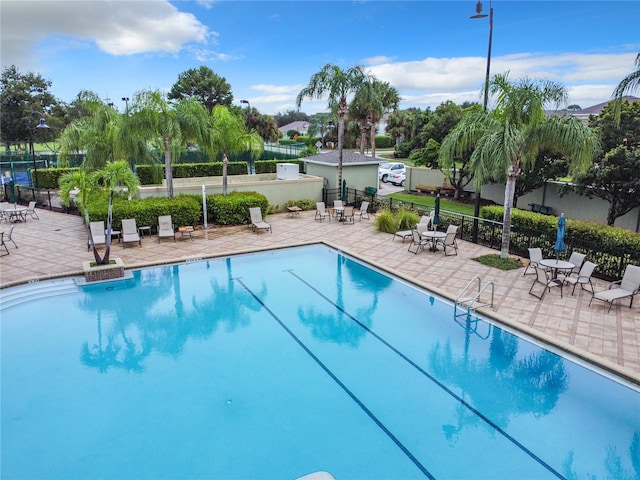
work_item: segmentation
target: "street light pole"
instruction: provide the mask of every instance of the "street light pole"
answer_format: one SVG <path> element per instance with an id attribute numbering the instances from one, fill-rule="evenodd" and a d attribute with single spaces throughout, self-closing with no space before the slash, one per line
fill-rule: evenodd
<path id="1" fill-rule="evenodd" d="M 51 128 L 45 123 L 44 116 L 41 112 L 35 111 L 31 111 L 29 118 L 30 147 L 30 153 L 33 165 L 34 175 L 34 186 L 36 191 L 39 187 L 39 182 L 37 168 L 37 164 L 35 156 L 34 142 L 33 135 L 33 119 L 34 115 L 40 115 L 41 117 L 38 124 L 35 128 L 43 129 L 47 129 Z M 35 198 L 35 190 L 34 192 L 34 200 Z"/>
<path id="2" fill-rule="evenodd" d="M 128 103 L 130 99 L 129 97 L 122 97 L 122 101 L 125 102 L 125 113 L 129 114 L 128 113 Z"/>
<path id="3" fill-rule="evenodd" d="M 247 164 L 248 174 L 250 175 L 255 174 L 255 169 L 253 160 L 252 155 L 251 145 L 249 145 L 249 158 Z M 240 100 L 240 103 L 245 104 L 247 104 L 247 125 L 250 131 L 249 117 L 250 119 L 251 111 L 250 102 L 247 100 Z"/>
<path id="4" fill-rule="evenodd" d="M 488 106 L 489 85 L 490 77 L 490 69 L 492 45 L 493 19 L 493 13 L 492 2 L 490 0 L 489 17 L 489 29 L 488 48 L 484 89 L 483 109 L 486 113 Z M 481 185 L 477 185 L 474 206 L 474 217 L 472 235 L 472 239 L 473 243 L 478 243 L 478 225 L 480 212 L 481 198 Z M 472 19 L 487 18 L 487 14 L 482 13 L 482 4 L 479 0 L 476 4 L 476 10 L 475 14 L 469 17 Z"/>

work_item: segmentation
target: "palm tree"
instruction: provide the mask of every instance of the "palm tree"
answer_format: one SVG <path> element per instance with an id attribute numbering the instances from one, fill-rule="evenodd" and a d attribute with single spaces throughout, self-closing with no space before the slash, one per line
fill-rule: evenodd
<path id="1" fill-rule="evenodd" d="M 372 152 L 372 157 L 375 157 L 375 137 L 377 124 L 384 114 L 397 109 L 400 99 L 399 93 L 396 88 L 391 86 L 388 82 L 382 82 L 374 79 L 366 83 L 365 91 L 368 91 L 367 96 L 371 98 L 370 107 L 370 119 L 371 123 L 370 136 L 370 140 Z"/>
<path id="2" fill-rule="evenodd" d="M 619 125 L 620 119 L 622 98 L 627 94 L 633 93 L 640 89 L 640 52 L 636 58 L 635 62 L 636 70 L 623 79 L 613 92 L 613 96 L 615 100 L 615 108 L 614 112 L 616 121 Z"/>
<path id="3" fill-rule="evenodd" d="M 61 192 L 61 198 L 65 204 L 69 204 L 71 193 L 76 193 L 75 201 L 83 211 L 86 225 L 96 264 L 105 265 L 109 263 L 111 233 L 112 223 L 112 206 L 114 195 L 135 195 L 139 186 L 139 180 L 129 167 L 126 161 L 122 160 L 114 162 L 109 162 L 101 169 L 89 173 L 84 165 L 80 170 L 63 175 L 60 180 Z M 91 234 L 88 207 L 90 200 L 106 192 L 109 196 L 107 219 L 106 246 L 104 255 L 101 257 L 96 248 Z"/>
<path id="4" fill-rule="evenodd" d="M 599 149 L 599 140 L 595 132 L 573 116 L 556 116 L 546 117 L 543 108 L 547 103 L 554 103 L 558 106 L 566 102 L 567 94 L 565 87 L 558 83 L 549 81 L 537 81 L 526 78 L 510 83 L 507 74 L 494 76 L 490 84 L 491 93 L 497 96 L 496 109 L 492 111 L 469 111 L 443 141 L 440 153 L 443 162 L 450 163 L 470 148 L 474 148 L 469 164 L 477 186 L 481 185 L 487 180 L 506 180 L 501 254 L 502 258 L 508 258 L 513 203 L 516 179 L 521 170 L 530 168 L 535 162 L 539 150 L 544 146 L 562 154 L 569 160 L 571 171 L 586 171 Z"/>
<path id="5" fill-rule="evenodd" d="M 344 132 L 344 118 L 347 112 L 348 105 L 347 100 L 348 95 L 357 91 L 370 76 L 364 72 L 363 67 L 359 66 L 354 67 L 344 70 L 336 65 L 330 64 L 326 64 L 320 71 L 312 75 L 308 85 L 299 92 L 296 102 L 298 108 L 300 107 L 304 98 L 320 98 L 327 93 L 329 100 L 329 108 L 336 108 L 338 119 L 338 147 L 339 153 L 338 176 L 338 185 L 339 197 L 342 197 L 343 140 Z"/>
<path id="6" fill-rule="evenodd" d="M 264 147 L 262 138 L 255 132 L 249 133 L 246 129 L 244 121 L 241 117 L 233 114 L 226 106 L 218 105 L 213 110 L 210 119 L 211 126 L 203 138 L 202 147 L 213 156 L 221 152 L 223 163 L 223 195 L 227 195 L 227 178 L 228 156 L 233 153 L 240 153 L 248 150 L 257 158 L 261 153 Z"/>
<path id="7" fill-rule="evenodd" d="M 402 141 L 411 137 L 412 131 L 412 122 L 413 110 L 396 110 L 389 116 L 386 129 L 387 134 L 395 138 L 395 148 L 397 149 Z"/>
<path id="8" fill-rule="evenodd" d="M 182 148 L 191 140 L 198 142 L 206 136 L 207 122 L 208 115 L 205 107 L 195 98 L 181 100 L 176 103 L 171 102 L 159 91 L 144 91 L 137 94 L 130 109 L 130 118 L 127 122 L 131 130 L 140 136 L 155 142 L 164 155 L 165 173 L 167 188 L 167 196 L 173 197 L 172 159 L 178 156 Z"/>

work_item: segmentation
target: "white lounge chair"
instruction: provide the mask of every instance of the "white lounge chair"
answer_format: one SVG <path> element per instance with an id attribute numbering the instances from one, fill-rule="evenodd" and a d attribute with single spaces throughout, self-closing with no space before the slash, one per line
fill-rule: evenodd
<path id="1" fill-rule="evenodd" d="M 529 293 L 537 298 L 542 299 L 548 290 L 549 292 L 552 287 L 560 287 L 561 299 L 562 297 L 562 293 L 563 281 L 557 278 L 551 278 L 549 271 L 542 268 L 538 266 L 535 266 L 536 278 L 530 288 Z M 538 294 L 534 292 L 534 287 L 538 284 L 542 284 L 545 288 Z"/>
<path id="2" fill-rule="evenodd" d="M 173 238 L 174 242 L 176 241 L 174 225 L 173 224 L 171 215 L 164 215 L 162 216 L 158 216 L 158 241 L 159 243 L 161 238 Z"/>
<path id="3" fill-rule="evenodd" d="M 608 312 L 610 311 L 614 301 L 629 297 L 630 299 L 630 303 L 629 307 L 632 308 L 633 299 L 634 295 L 640 293 L 640 266 L 628 264 L 625 270 L 622 280 L 613 282 L 610 285 L 608 290 L 594 293 L 589 304 L 590 306 L 593 299 L 601 300 L 610 304 Z M 618 284 L 620 288 L 612 288 Z"/>
<path id="4" fill-rule="evenodd" d="M 136 220 L 132 218 L 133 219 L 123 219 L 122 222 L 122 233 L 121 231 L 123 248 L 126 248 L 126 243 L 132 243 L 137 242 L 141 247 L 141 238 L 136 224 Z"/>
<path id="5" fill-rule="evenodd" d="M 93 242 L 96 247 L 100 245 L 106 245 L 106 239 L 104 221 L 97 221 L 93 222 L 90 222 L 90 234 L 93 239 Z M 91 239 L 88 239 L 87 244 L 87 250 L 89 251 L 91 248 Z"/>
<path id="6" fill-rule="evenodd" d="M 577 274 L 574 274 L 573 271 L 566 276 L 560 276 L 564 283 L 573 285 L 572 294 L 574 296 L 575 289 L 578 284 L 580 284 L 582 289 L 589 291 L 592 295 L 594 291 L 593 285 L 591 281 L 591 277 L 595 269 L 598 265 L 592 262 L 586 261 L 582 266 Z M 586 283 L 591 286 L 590 290 L 585 288 Z"/>
<path id="7" fill-rule="evenodd" d="M 316 202 L 316 207 L 315 220 L 320 220 L 320 221 L 324 220 L 325 216 L 329 218 L 330 221 L 331 217 L 326 210 L 326 207 L 324 202 Z"/>
<path id="8" fill-rule="evenodd" d="M 271 225 L 263 220 L 261 211 L 260 207 L 252 207 L 249 209 L 250 213 L 250 217 L 252 225 L 252 229 L 257 233 L 262 229 L 272 232 Z"/>

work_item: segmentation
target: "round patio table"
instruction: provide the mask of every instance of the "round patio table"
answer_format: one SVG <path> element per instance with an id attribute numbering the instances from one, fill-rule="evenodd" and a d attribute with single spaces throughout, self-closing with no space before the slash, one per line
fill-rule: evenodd
<path id="1" fill-rule="evenodd" d="M 429 239 L 432 245 L 430 251 L 434 252 L 438 250 L 436 246 L 438 240 L 444 239 L 446 236 L 445 232 L 426 230 L 420 234 L 422 238 Z"/>
<path id="2" fill-rule="evenodd" d="M 559 260 L 551 258 L 546 259 L 541 259 L 538 263 L 543 266 L 551 269 L 553 273 L 553 278 L 557 278 L 557 274 L 558 270 L 565 271 L 570 271 L 576 266 L 572 263 L 567 261 Z"/>

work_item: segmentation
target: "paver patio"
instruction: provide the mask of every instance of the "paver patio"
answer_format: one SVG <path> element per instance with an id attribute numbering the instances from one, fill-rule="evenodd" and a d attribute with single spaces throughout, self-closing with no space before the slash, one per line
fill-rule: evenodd
<path id="1" fill-rule="evenodd" d="M 623 305 L 616 304 L 607 314 L 608 307 L 599 301 L 589 306 L 590 295 L 578 287 L 573 297 L 570 288 L 565 288 L 562 300 L 559 289 L 553 289 L 541 301 L 528 293 L 534 275 L 523 276 L 523 269 L 504 271 L 482 265 L 472 258 L 497 251 L 460 240 L 458 256 L 444 256 L 442 251 L 433 253 L 426 250 L 416 255 L 406 251 L 409 243 L 391 235 L 378 232 L 373 225 L 373 218 L 346 225 L 333 221 L 314 221 L 314 211 L 306 211 L 293 218 L 285 213 L 270 215 L 265 219 L 272 225 L 273 233 L 253 233 L 249 226 L 218 227 L 194 231 L 193 238 L 175 242 L 164 239 L 159 243 L 155 235 L 143 237 L 142 247 L 128 245 L 126 249 L 116 241 L 112 246 L 111 256 L 122 258 L 127 268 L 137 268 L 151 265 L 312 243 L 323 242 L 448 298 L 454 300 L 467 283 L 476 276 L 495 285 L 495 307 L 482 307 L 480 311 L 506 324 L 579 356 L 640 384 L 640 298 L 636 297 L 633 309 L 626 300 Z M 86 245 L 87 236 L 81 217 L 38 208 L 39 219 L 15 224 L 13 236 L 19 248 L 9 244 L 10 255 L 0 257 L 0 288 L 41 279 L 81 274 L 83 261 L 94 260 Z M 607 289 L 609 284 L 596 279 L 595 290 Z M 1 223 L 0 230 L 8 231 L 10 224 Z"/>

